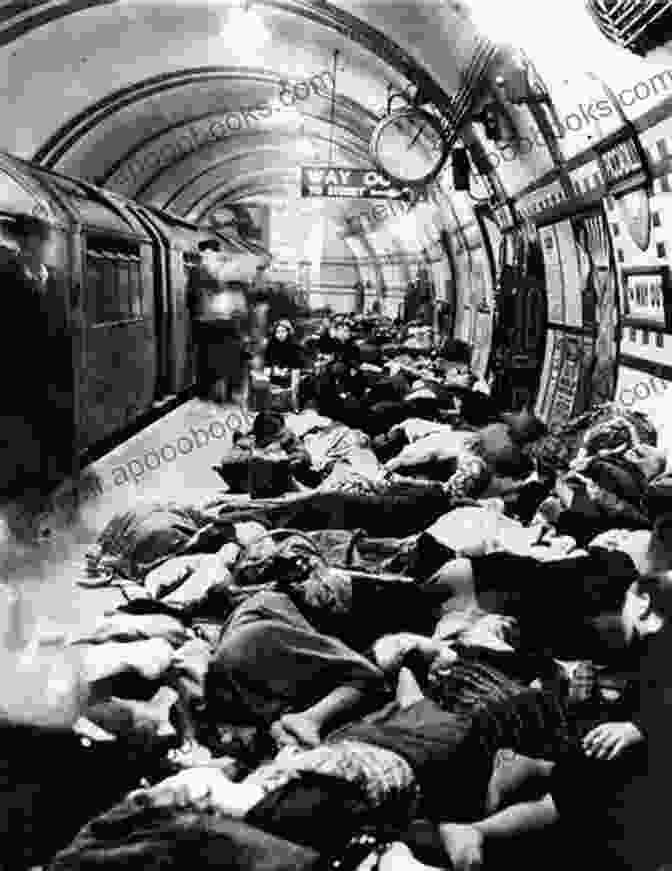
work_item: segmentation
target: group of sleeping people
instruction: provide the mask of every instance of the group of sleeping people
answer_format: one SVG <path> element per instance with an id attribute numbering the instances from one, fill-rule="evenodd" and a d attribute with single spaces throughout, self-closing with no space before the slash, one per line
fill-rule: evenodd
<path id="1" fill-rule="evenodd" d="M 265 724 L 276 750 L 244 777 L 214 766 L 193 767 L 131 794 L 126 802 L 147 808 L 186 808 L 238 820 L 327 857 L 339 856 L 352 837 L 367 829 L 378 833 L 377 860 L 381 869 L 440 867 L 465 871 L 490 866 L 498 844 L 535 844 L 541 830 L 544 864 L 563 864 L 578 856 L 585 867 L 660 869 L 666 852 L 662 803 L 652 799 L 668 774 L 665 697 L 672 689 L 668 620 L 672 613 L 672 518 L 659 518 L 637 565 L 624 553 L 597 551 L 555 564 L 559 572 L 538 564 L 528 584 L 519 579 L 518 620 L 466 607 L 464 600 L 508 585 L 500 575 L 523 567 L 494 556 L 485 572 L 463 559 L 448 560 L 425 583 L 403 585 L 390 597 L 354 599 L 351 584 L 328 594 L 346 607 L 333 609 L 323 623 L 311 597 L 324 596 L 323 581 L 303 585 L 301 597 L 280 589 L 260 591 L 235 610 L 209 669 L 207 684 L 210 712 L 228 722 L 234 709 L 251 722 Z M 609 709 L 568 701 L 557 660 L 576 652 L 615 663 L 632 677 L 622 698 Z M 636 792 L 624 798 L 623 785 Z"/>

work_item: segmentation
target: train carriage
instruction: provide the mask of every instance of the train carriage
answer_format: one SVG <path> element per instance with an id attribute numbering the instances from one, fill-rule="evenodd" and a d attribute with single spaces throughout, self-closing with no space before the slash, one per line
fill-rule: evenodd
<path id="1" fill-rule="evenodd" d="M 68 445 L 59 451 L 53 443 L 46 445 L 48 422 L 27 423 L 31 407 L 40 403 L 36 396 L 24 396 L 25 413 L 0 414 L 4 438 L 0 455 L 0 490 L 8 494 L 31 474 L 38 475 L 60 453 L 52 479 L 56 480 L 76 471 L 77 466 L 143 419 L 146 414 L 187 393 L 194 384 L 195 369 L 187 302 L 188 273 L 197 256 L 199 242 L 216 235 L 225 256 L 253 255 L 262 265 L 268 258 L 267 252 L 230 234 L 226 236 L 80 181 L 38 168 L 8 155 L 0 154 L 0 223 L 16 221 L 31 215 L 49 228 L 49 243 L 43 250 L 50 281 L 42 293 L 47 322 L 46 332 L 59 343 L 41 349 L 50 359 L 38 362 L 51 411 L 59 408 L 59 433 L 68 432 Z M 12 335 L 27 343 L 38 340 L 36 323 L 22 323 L 20 318 L 12 324 Z"/>

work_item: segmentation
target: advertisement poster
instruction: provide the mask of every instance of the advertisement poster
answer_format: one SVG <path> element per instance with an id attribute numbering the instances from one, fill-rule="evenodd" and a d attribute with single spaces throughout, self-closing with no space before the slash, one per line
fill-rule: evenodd
<path id="1" fill-rule="evenodd" d="M 475 310 L 475 322 L 473 336 L 472 368 L 474 372 L 479 378 L 484 376 L 487 369 L 490 353 L 492 341 L 492 315 L 489 309 Z"/>
<path id="2" fill-rule="evenodd" d="M 548 302 L 548 322 L 561 324 L 565 323 L 564 298 L 564 282 L 562 266 L 560 259 L 557 239 L 554 226 L 540 228 L 539 232 L 544 261 Z"/>
<path id="3" fill-rule="evenodd" d="M 556 332 L 549 329 L 547 333 L 544 361 L 537 394 L 537 399 L 534 413 L 546 423 L 548 410 L 551 398 L 550 393 L 550 375 L 556 343 Z"/>
<path id="4" fill-rule="evenodd" d="M 562 321 L 565 325 L 579 327 L 583 326 L 582 299 L 582 291 L 589 268 L 586 256 L 582 256 L 577 247 L 574 230 L 570 220 L 564 220 L 554 225 L 555 240 L 557 245 L 557 259 L 562 272 L 562 289 L 564 308 L 564 316 Z"/>
<path id="5" fill-rule="evenodd" d="M 569 421 L 573 415 L 582 369 L 583 355 L 581 337 L 564 335 L 560 338 L 557 344 L 561 361 L 556 377 L 552 366 L 551 377 L 551 384 L 555 386 L 551 405 L 546 422 L 550 429 L 554 430 L 561 427 Z"/>
<path id="6" fill-rule="evenodd" d="M 581 219 L 574 219 L 578 250 L 582 259 L 586 264 L 586 273 L 583 288 L 583 318 L 585 327 L 596 334 L 595 351 L 590 383 L 591 387 L 590 401 L 594 404 L 610 401 L 614 396 L 616 381 L 618 320 L 619 316 L 616 274 L 611 253 L 610 240 L 604 216 L 600 212 Z"/>

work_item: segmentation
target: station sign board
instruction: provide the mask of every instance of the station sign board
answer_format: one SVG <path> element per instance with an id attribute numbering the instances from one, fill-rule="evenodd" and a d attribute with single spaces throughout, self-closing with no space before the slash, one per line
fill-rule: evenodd
<path id="1" fill-rule="evenodd" d="M 399 199 L 404 192 L 374 170 L 357 168 L 322 166 L 301 167 L 301 197 L 361 198 L 368 199 Z"/>

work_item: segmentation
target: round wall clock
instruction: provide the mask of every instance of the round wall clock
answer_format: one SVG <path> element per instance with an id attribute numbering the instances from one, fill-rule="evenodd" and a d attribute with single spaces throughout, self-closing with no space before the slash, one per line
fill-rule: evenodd
<path id="1" fill-rule="evenodd" d="M 380 121 L 373 132 L 370 143 L 370 153 L 379 170 L 397 185 L 423 185 L 435 179 L 444 165 L 449 153 L 449 149 L 440 119 L 425 111 L 410 107 L 392 112 Z"/>

